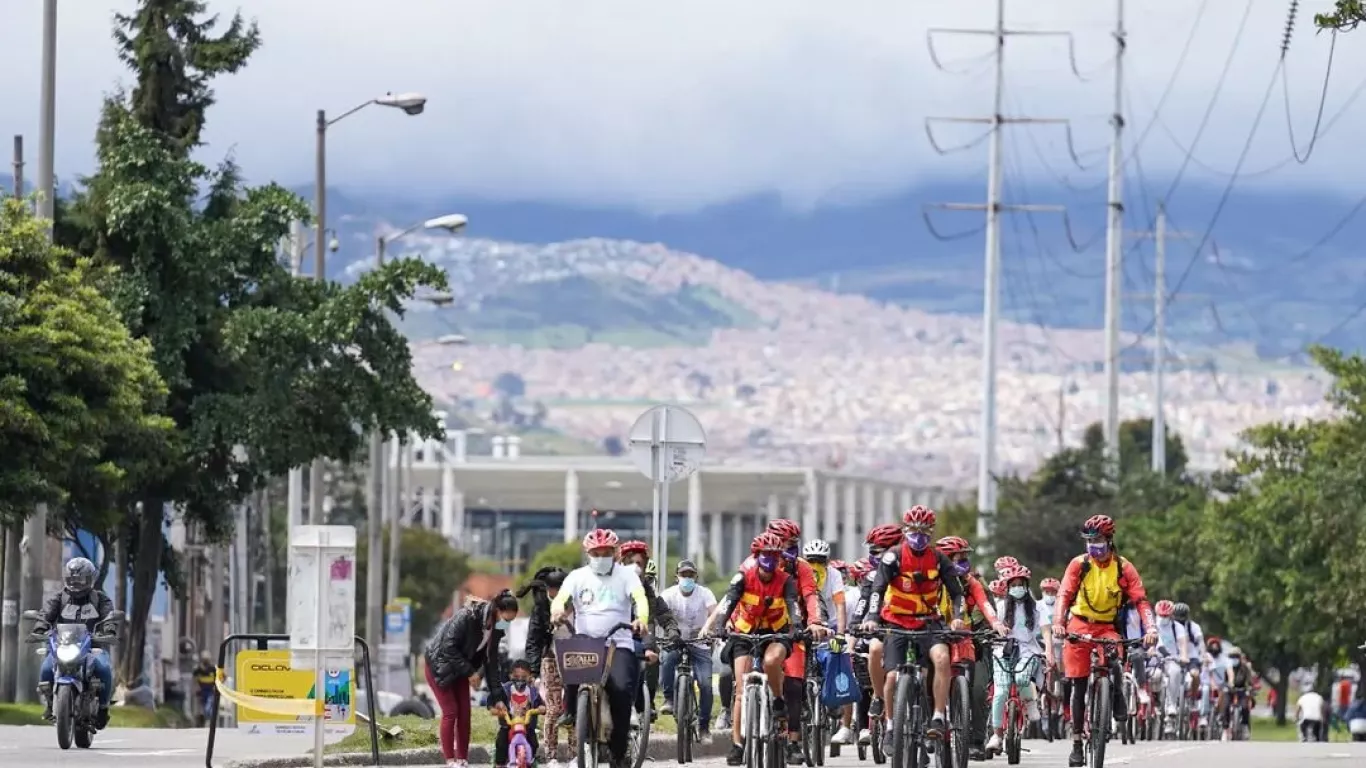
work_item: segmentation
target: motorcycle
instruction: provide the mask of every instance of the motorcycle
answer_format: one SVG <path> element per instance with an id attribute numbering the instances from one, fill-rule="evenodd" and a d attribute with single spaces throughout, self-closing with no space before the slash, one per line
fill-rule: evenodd
<path id="1" fill-rule="evenodd" d="M 96 727 L 102 683 L 90 670 L 94 655 L 117 643 L 118 631 L 124 618 L 123 611 L 113 611 L 97 624 L 93 633 L 82 623 L 59 623 L 46 632 L 30 633 L 26 642 L 40 645 L 35 653 L 53 658 L 52 711 L 59 747 L 65 751 L 73 745 L 86 750 L 92 745 Z M 40 618 L 35 610 L 23 613 L 25 619 L 36 622 Z"/>

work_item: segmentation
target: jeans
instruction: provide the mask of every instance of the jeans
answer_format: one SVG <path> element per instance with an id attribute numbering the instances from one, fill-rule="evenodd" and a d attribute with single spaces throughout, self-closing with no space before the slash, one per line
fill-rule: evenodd
<path id="1" fill-rule="evenodd" d="M 439 740 L 443 756 L 447 760 L 467 760 L 468 752 L 471 731 L 471 703 L 469 678 L 457 678 L 450 688 L 444 688 L 437 684 L 429 665 L 425 672 L 427 683 L 441 710 L 441 721 L 439 727 Z"/>
<path id="2" fill-rule="evenodd" d="M 87 663 L 92 674 L 101 681 L 102 686 L 99 695 L 99 707 L 108 709 L 113 690 L 113 677 L 108 655 L 101 653 L 92 653 L 87 658 Z M 40 675 L 40 682 L 50 684 L 54 683 L 54 658 L 50 655 L 45 655 L 42 660 Z"/>
<path id="3" fill-rule="evenodd" d="M 1017 687 L 1021 700 L 1025 702 L 1034 701 L 1037 695 L 1033 684 L 1034 670 L 1040 665 L 1026 658 L 1020 660 L 1013 671 L 1008 662 L 993 662 L 994 676 L 994 692 L 991 704 L 991 724 L 994 729 L 1001 729 L 1003 725 L 1004 711 L 1012 681 Z"/>
<path id="4" fill-rule="evenodd" d="M 693 674 L 697 681 L 700 692 L 698 713 L 701 725 L 704 730 L 709 729 L 713 703 L 713 660 L 710 648 L 688 645 L 687 650 L 691 660 Z M 661 684 L 666 702 L 673 702 L 675 680 L 682 652 L 678 650 L 665 651 L 661 659 Z"/>

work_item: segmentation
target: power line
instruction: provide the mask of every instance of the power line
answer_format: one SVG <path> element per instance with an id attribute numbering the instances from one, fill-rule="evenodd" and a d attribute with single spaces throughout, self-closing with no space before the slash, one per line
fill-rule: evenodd
<path id="1" fill-rule="evenodd" d="M 1288 77 L 1285 67 L 1281 72 L 1281 80 L 1284 97 L 1286 120 L 1293 158 L 1302 165 L 1306 163 L 1312 154 L 1317 142 L 1323 118 L 1327 95 L 1331 77 L 1337 38 L 1337 32 L 1335 28 L 1332 32 L 1328 60 L 1325 70 L 1319 103 L 1313 130 L 1303 157 L 1300 156 L 1295 138 L 1290 103 L 1290 97 L 1288 85 Z"/>

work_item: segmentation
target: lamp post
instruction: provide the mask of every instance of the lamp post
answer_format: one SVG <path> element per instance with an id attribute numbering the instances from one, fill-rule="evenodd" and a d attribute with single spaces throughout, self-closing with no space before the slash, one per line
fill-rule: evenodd
<path id="1" fill-rule="evenodd" d="M 354 114 L 372 105 L 377 105 L 400 109 L 406 114 L 414 116 L 424 112 L 427 97 L 416 93 L 388 94 L 366 101 L 329 120 L 325 110 L 318 110 L 316 118 L 315 176 L 315 280 L 326 281 L 327 226 L 326 221 L 326 135 L 329 127 Z M 309 523 L 315 525 L 324 523 L 323 496 L 322 458 L 315 458 L 310 467 L 309 480 Z"/>
<path id="2" fill-rule="evenodd" d="M 384 502 L 387 498 L 388 454 L 381 431 L 377 428 L 371 431 L 369 448 L 370 460 L 367 494 L 367 550 L 369 557 L 366 579 L 366 636 L 372 648 L 378 648 L 383 635 L 383 575 L 381 558 Z M 454 235 L 467 225 L 467 218 L 460 214 L 452 214 L 427 220 L 392 235 L 377 238 L 376 268 L 383 267 L 387 244 L 422 229 L 444 230 Z M 392 569 L 396 567 L 396 553 L 399 528 L 394 525 L 390 547 Z"/>

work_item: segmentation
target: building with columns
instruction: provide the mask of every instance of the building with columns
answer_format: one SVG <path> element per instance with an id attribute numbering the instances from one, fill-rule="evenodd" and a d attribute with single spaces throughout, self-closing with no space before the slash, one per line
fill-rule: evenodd
<path id="1" fill-rule="evenodd" d="M 495 559 L 516 572 L 547 544 L 576 540 L 593 527 L 611 527 L 624 538 L 650 539 L 654 487 L 626 456 L 521 456 L 515 437 L 495 439 L 492 456 L 467 455 L 463 435 L 456 432 L 445 442 L 413 443 L 404 504 L 409 521 L 439 529 L 456 546 L 474 556 Z M 863 535 L 874 525 L 895 520 L 899 512 L 918 502 L 935 508 L 965 495 L 964 491 L 877 479 L 815 468 L 705 462 L 699 471 L 670 487 L 668 503 L 669 559 L 706 557 L 727 569 L 747 555 L 747 544 L 772 517 L 787 517 L 801 522 L 804 538 L 826 538 L 839 558 L 852 559 L 863 553 Z"/>

